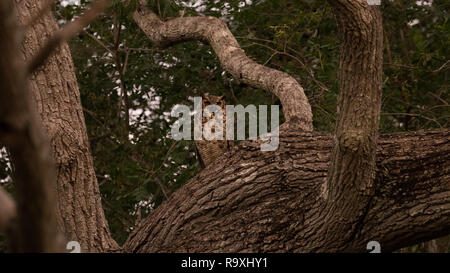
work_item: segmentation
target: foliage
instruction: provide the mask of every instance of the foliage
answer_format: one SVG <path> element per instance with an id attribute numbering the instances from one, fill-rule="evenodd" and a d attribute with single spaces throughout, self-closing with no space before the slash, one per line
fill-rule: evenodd
<path id="1" fill-rule="evenodd" d="M 450 24 L 448 11 L 450 6 L 449 1 L 434 0 L 431 6 L 420 4 L 427 1 L 414 1 L 407 5 L 402 1 L 386 2 L 383 7 L 385 40 L 385 48 L 383 102 L 382 131 L 412 131 L 420 129 L 443 128 L 448 128 L 450 124 L 449 89 L 448 56 L 450 56 Z"/>

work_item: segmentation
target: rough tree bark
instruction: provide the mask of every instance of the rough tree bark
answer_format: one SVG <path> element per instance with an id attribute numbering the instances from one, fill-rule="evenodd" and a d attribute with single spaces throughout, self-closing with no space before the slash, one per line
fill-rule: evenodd
<path id="1" fill-rule="evenodd" d="M 14 203 L 1 191 L 1 197 L 2 213 L 9 208 L 6 212 L 10 216 L 2 215 L 8 223 L 4 223 L 4 227 L 12 231 L 7 234 L 13 239 L 8 240 L 9 249 L 15 252 L 56 252 L 61 250 L 57 237 L 56 220 L 53 213 L 55 197 L 54 193 L 55 173 L 53 161 L 49 153 L 49 143 L 39 123 L 37 115 L 32 106 L 32 101 L 30 96 L 24 63 L 20 61 L 19 40 L 17 19 L 14 15 L 13 1 L 9 0 L 0 2 L 0 60 L 0 142 L 8 148 L 14 168 L 13 178 L 16 183 L 17 216 L 14 220 Z"/>
<path id="2" fill-rule="evenodd" d="M 381 12 L 377 6 L 369 6 L 366 1 L 329 0 L 331 6 L 337 22 L 341 45 L 339 68 L 338 74 L 339 82 L 339 90 L 336 127 L 334 135 L 336 140 L 330 160 L 327 182 L 323 190 L 323 197 L 326 201 L 325 220 L 328 224 L 323 227 L 329 250 L 340 248 L 339 244 L 348 242 L 352 240 L 361 227 L 362 222 L 368 210 L 369 203 L 374 194 L 374 181 L 375 161 L 381 105 L 381 92 L 383 53 L 383 33 Z M 329 245 L 334 241 L 337 245 Z"/>
<path id="3" fill-rule="evenodd" d="M 323 187 L 326 182 L 331 149 L 334 145 L 332 136 L 324 133 L 308 133 L 282 129 L 280 133 L 280 146 L 276 152 L 261 152 L 258 143 L 246 142 L 240 147 L 220 158 L 217 164 L 208 167 L 174 194 L 137 227 L 124 246 L 125 252 L 288 252 L 364 252 L 368 242 L 372 240 L 380 241 L 383 252 L 390 251 L 450 232 L 450 131 L 385 135 L 381 137 L 377 151 L 375 190 L 360 228 L 350 239 L 346 236 L 350 231 L 343 231 L 340 239 L 323 236 L 322 225 L 329 225 L 323 213 L 324 200 L 322 196 Z M 341 248 L 329 249 L 338 244 Z"/>
<path id="4" fill-rule="evenodd" d="M 51 140 L 52 155 L 56 163 L 57 169 L 57 222 L 59 228 L 68 240 L 80 241 L 83 251 L 100 252 L 117 249 L 117 245 L 112 238 L 103 212 L 97 180 L 95 174 L 92 156 L 89 150 L 89 145 L 76 77 L 73 63 L 68 45 L 64 42 L 44 65 L 33 74 L 30 79 L 32 95 L 46 133 Z M 48 40 L 58 29 L 58 25 L 52 14 L 48 12 L 26 31 L 22 49 L 23 58 L 28 61 L 45 45 Z M 15 0 L 19 20 L 23 24 L 38 14 L 45 1 L 33 0 L 22 1 Z"/>

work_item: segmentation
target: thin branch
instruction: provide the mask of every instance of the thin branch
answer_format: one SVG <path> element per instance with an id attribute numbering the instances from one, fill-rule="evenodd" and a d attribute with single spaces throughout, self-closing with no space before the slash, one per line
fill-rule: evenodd
<path id="1" fill-rule="evenodd" d="M 153 53 L 155 52 L 155 49 L 141 48 L 130 48 L 126 47 L 128 48 L 119 48 L 118 51 L 135 51 L 140 52 L 138 51 Z"/>
<path id="2" fill-rule="evenodd" d="M 122 75 L 125 75 L 127 71 L 127 67 L 129 58 L 130 51 L 128 50 L 124 52 L 126 52 L 126 54 L 124 64 L 123 63 Z"/>
<path id="3" fill-rule="evenodd" d="M 107 51 L 114 56 L 115 54 L 108 46 L 99 39 L 92 34 L 85 30 L 83 30 L 83 34 L 84 33 L 90 37 L 102 47 Z"/>
<path id="4" fill-rule="evenodd" d="M 439 96 L 431 92 L 427 92 L 437 99 L 443 103 L 444 103 L 445 106 L 449 106 L 449 103 L 443 99 Z"/>
<path id="5" fill-rule="evenodd" d="M 164 166 L 169 156 L 173 151 L 175 147 L 178 142 L 173 142 L 169 149 L 168 150 L 164 158 L 164 159 L 158 169 L 154 170 L 150 170 L 150 168 L 147 162 L 140 157 L 140 155 L 135 155 L 130 157 L 130 159 L 137 163 L 141 164 L 145 167 L 141 167 L 141 169 L 148 173 L 148 175 L 147 179 L 150 179 L 154 177 Z M 166 200 L 169 198 L 168 190 L 165 187 L 157 177 L 155 179 L 161 189 Z M 139 158 L 135 157 L 138 156 Z"/>
<path id="6" fill-rule="evenodd" d="M 54 34 L 48 41 L 32 59 L 28 65 L 27 73 L 32 74 L 36 69 L 40 67 L 59 45 L 74 36 L 81 31 L 101 13 L 106 9 L 110 1 L 111 0 L 98 0 L 79 18 L 67 24 L 61 29 Z"/>
<path id="7" fill-rule="evenodd" d="M 285 47 L 284 51 L 279 51 L 269 46 L 263 44 L 257 43 L 253 43 L 248 46 L 250 46 L 254 45 L 263 47 L 268 49 L 274 52 L 271 56 L 264 64 L 265 65 L 276 55 L 283 55 L 289 57 L 293 59 L 301 65 L 313 82 L 315 82 L 321 89 L 325 91 L 329 91 L 329 89 L 321 82 L 316 79 L 313 72 L 310 68 L 306 66 L 306 64 L 297 57 L 287 52 Z"/>
<path id="8" fill-rule="evenodd" d="M 436 73 L 442 70 L 447 68 L 448 64 L 450 64 L 450 59 L 448 60 L 439 68 L 433 71 L 435 73 Z"/>
<path id="9" fill-rule="evenodd" d="M 407 116 L 416 117 L 422 118 L 426 120 L 431 121 L 438 125 L 439 127 L 439 128 L 443 129 L 442 125 L 435 119 L 431 118 L 428 117 L 420 114 L 410 113 L 381 113 L 381 115 L 403 116 Z"/>

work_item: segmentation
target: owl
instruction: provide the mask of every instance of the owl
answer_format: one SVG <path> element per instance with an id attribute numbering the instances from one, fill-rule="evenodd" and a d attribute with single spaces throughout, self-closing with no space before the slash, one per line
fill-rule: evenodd
<path id="1" fill-rule="evenodd" d="M 205 135 L 203 131 L 202 140 L 195 141 L 196 152 L 201 167 L 204 168 L 216 160 L 220 156 L 226 152 L 230 150 L 233 145 L 233 141 L 228 141 L 225 139 L 226 125 L 226 105 L 223 96 L 218 96 L 202 94 L 202 109 L 207 112 L 206 107 L 209 105 L 218 105 L 222 109 L 223 115 L 223 140 L 206 140 Z M 214 119 L 214 113 L 208 117 L 202 116 L 202 129 L 206 123 L 212 119 Z M 210 133 L 214 134 L 214 126 L 212 126 Z"/>

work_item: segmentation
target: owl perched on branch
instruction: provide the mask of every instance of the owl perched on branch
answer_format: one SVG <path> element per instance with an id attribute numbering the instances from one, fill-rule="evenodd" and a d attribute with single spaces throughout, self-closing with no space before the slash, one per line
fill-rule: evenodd
<path id="1" fill-rule="evenodd" d="M 203 115 L 202 120 L 202 128 L 205 128 L 205 124 L 210 121 L 215 119 L 215 113 L 213 112 L 209 113 L 206 107 L 210 105 L 216 105 L 222 109 L 223 116 L 223 120 L 222 127 L 223 136 L 222 140 L 215 139 L 211 140 L 207 140 L 208 138 L 211 139 L 211 137 L 215 132 L 215 128 L 213 125 L 210 132 L 203 131 L 202 136 L 202 140 L 195 141 L 196 152 L 200 164 L 202 168 L 204 168 L 216 160 L 220 156 L 226 152 L 230 150 L 233 145 L 233 141 L 228 141 L 225 139 L 226 133 L 226 105 L 223 96 L 218 96 L 202 94 L 202 107 L 203 111 L 210 114 L 208 118 Z"/>

